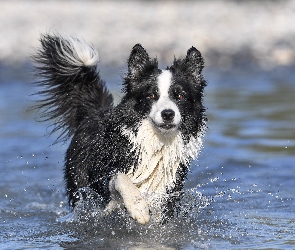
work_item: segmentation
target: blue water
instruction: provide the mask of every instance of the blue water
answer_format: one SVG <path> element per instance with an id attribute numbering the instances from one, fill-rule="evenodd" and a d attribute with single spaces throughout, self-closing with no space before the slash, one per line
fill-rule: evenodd
<path id="1" fill-rule="evenodd" d="M 235 69 L 225 72 L 214 69 L 207 69 L 205 75 L 208 82 L 205 99 L 208 117 L 208 129 L 204 143 L 204 148 L 198 160 L 192 163 L 191 172 L 186 183 L 186 193 L 181 214 L 171 222 L 165 225 L 150 224 L 146 226 L 139 226 L 124 214 L 117 217 L 102 217 L 99 210 L 93 207 L 71 214 L 65 196 L 63 178 L 63 156 L 68 144 L 56 144 L 52 145 L 57 135 L 48 137 L 46 124 L 36 121 L 36 112 L 29 109 L 38 97 L 30 95 L 36 90 L 29 85 L 32 79 L 24 68 L 16 70 L 0 70 L 0 228 L 0 249 L 183 249 L 295 249 L 295 107 L 294 103 L 295 85 L 294 69 L 281 69 L 273 71 L 259 71 L 248 69 Z M 101 70 L 111 90 L 119 98 L 119 87 L 114 84 L 121 80 L 116 69 Z"/>

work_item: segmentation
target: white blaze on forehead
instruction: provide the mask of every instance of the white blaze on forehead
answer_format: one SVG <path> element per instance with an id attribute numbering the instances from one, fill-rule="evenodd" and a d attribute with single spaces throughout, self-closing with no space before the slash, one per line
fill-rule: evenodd
<path id="1" fill-rule="evenodd" d="M 172 76 L 171 72 L 167 70 L 163 70 L 161 74 L 158 77 L 158 88 L 159 90 L 160 98 L 164 97 L 168 97 L 169 87 L 170 89 L 171 84 Z"/>
<path id="2" fill-rule="evenodd" d="M 170 123 L 178 126 L 181 120 L 181 117 L 180 112 L 176 104 L 173 100 L 170 99 L 169 94 L 169 90 L 172 84 L 172 73 L 168 70 L 163 70 L 161 74 L 158 77 L 157 82 L 159 94 L 159 98 L 152 106 L 149 116 L 155 124 L 161 124 L 165 123 L 162 116 L 162 111 L 165 110 L 169 110 L 167 109 L 174 111 L 175 114 L 173 119 L 174 120 Z"/>

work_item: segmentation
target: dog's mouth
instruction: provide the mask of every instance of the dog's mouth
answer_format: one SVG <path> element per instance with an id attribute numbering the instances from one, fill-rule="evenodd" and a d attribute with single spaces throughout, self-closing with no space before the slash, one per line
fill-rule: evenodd
<path id="1" fill-rule="evenodd" d="M 175 128 L 178 127 L 174 124 L 168 123 L 166 124 L 158 124 L 157 127 L 161 129 L 168 130 L 166 131 L 171 130 L 177 129 Z"/>
<path id="2" fill-rule="evenodd" d="M 156 122 L 152 120 L 152 122 L 155 128 L 156 128 L 164 132 L 168 132 L 177 130 L 178 126 L 176 124 L 170 123 L 156 123 Z"/>

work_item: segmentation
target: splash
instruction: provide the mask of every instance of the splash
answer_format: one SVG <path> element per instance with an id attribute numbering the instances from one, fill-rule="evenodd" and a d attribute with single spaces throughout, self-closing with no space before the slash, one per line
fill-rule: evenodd
<path id="1" fill-rule="evenodd" d="M 102 202 L 102 197 L 89 187 L 79 189 L 78 194 L 80 196 L 80 200 L 72 212 L 58 219 L 59 222 L 74 223 L 94 222 L 97 225 L 105 223 L 117 224 L 120 223 L 127 225 L 126 229 L 132 230 L 132 227 L 137 224 L 130 217 L 127 211 L 124 209 L 116 211 L 110 214 L 106 214 L 100 206 Z M 199 214 L 205 208 L 210 205 L 213 200 L 213 197 L 206 197 L 195 188 L 179 193 L 167 194 L 163 199 L 168 199 L 178 195 L 180 199 L 175 205 L 176 210 L 172 219 L 170 219 L 169 223 L 179 223 L 185 220 L 197 219 Z M 151 224 L 147 227 L 152 227 L 160 223 L 157 217 L 157 212 L 160 208 L 155 201 L 150 208 L 151 216 Z M 162 202 L 158 203 L 162 205 Z"/>
<path id="2" fill-rule="evenodd" d="M 170 194 L 173 195 L 180 195 L 180 201 L 176 204 L 177 208 L 173 218 L 164 223 L 159 223 L 155 212 L 158 207 L 151 207 L 151 219 L 149 224 L 145 225 L 140 225 L 130 217 L 128 213 L 125 209 L 119 210 L 110 214 L 106 215 L 103 210 L 99 205 L 101 197 L 95 192 L 89 188 L 83 188 L 79 190 L 79 194 L 82 199 L 71 213 L 58 219 L 59 222 L 70 228 L 73 237 L 82 240 L 92 240 L 103 248 L 107 242 L 112 242 L 112 246 L 117 245 L 118 249 L 122 249 L 122 244 L 128 245 L 128 250 L 131 246 L 135 247 L 138 245 L 141 247 L 147 246 L 157 248 L 174 246 L 180 244 L 187 244 L 188 241 L 200 248 L 197 238 L 201 231 L 202 225 L 199 220 L 199 217 L 207 206 L 213 201 L 211 197 L 207 197 L 198 192 L 196 188 L 192 189 L 186 190 L 181 194 Z M 170 197 L 167 194 L 167 199 Z"/>
<path id="3" fill-rule="evenodd" d="M 185 190 L 181 193 L 176 193 L 168 195 L 164 198 L 170 199 L 173 194 L 179 196 L 179 202 L 176 204 L 177 208 L 173 218 L 164 223 L 158 223 L 156 212 L 158 208 L 156 203 L 150 208 L 151 216 L 150 222 L 146 225 L 141 225 L 134 221 L 124 209 L 106 215 L 103 210 L 99 205 L 101 197 L 89 188 L 85 188 L 78 190 L 81 200 L 73 211 L 67 215 L 59 219 L 60 222 L 70 228 L 73 237 L 82 241 L 93 241 L 95 245 L 104 248 L 111 245 L 120 249 L 131 249 L 136 247 L 150 249 L 162 248 L 169 249 L 179 249 L 181 245 L 189 247 L 184 249 L 210 249 L 212 238 L 216 245 L 220 241 L 228 242 L 231 244 L 239 244 L 243 239 L 249 235 L 244 224 L 248 221 L 241 220 L 237 222 L 236 217 L 246 216 L 246 212 L 243 214 L 244 209 L 238 209 L 239 214 L 235 214 L 232 208 L 238 206 L 243 206 L 242 199 L 250 195 L 257 194 L 261 192 L 257 184 L 253 184 L 250 189 L 246 191 L 238 185 L 236 178 L 226 179 L 216 178 L 209 178 L 207 183 L 201 184 L 194 188 Z M 211 188 L 215 185 L 215 189 L 212 195 L 208 196 L 199 191 L 201 187 L 205 188 Z M 229 184 L 226 188 L 219 189 L 218 186 L 219 181 Z"/>

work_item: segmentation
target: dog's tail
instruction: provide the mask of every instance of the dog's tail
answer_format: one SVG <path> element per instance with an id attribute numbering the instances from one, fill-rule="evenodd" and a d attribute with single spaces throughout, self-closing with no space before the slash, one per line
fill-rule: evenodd
<path id="1" fill-rule="evenodd" d="M 105 82 L 101 80 L 97 70 L 98 54 L 94 47 L 85 43 L 84 41 L 67 35 L 55 34 L 45 34 L 40 37 L 41 47 L 32 57 L 35 63 L 36 74 L 42 78 L 36 84 L 44 89 L 37 93 L 43 95 L 44 99 L 35 107 L 42 110 L 41 117 L 45 121 L 50 120 L 54 120 L 52 133 L 62 128 L 62 130 L 58 140 L 65 140 L 72 136 L 79 125 L 86 117 L 102 109 L 110 109 L 113 105 L 113 97 L 107 90 L 105 86 Z"/>

